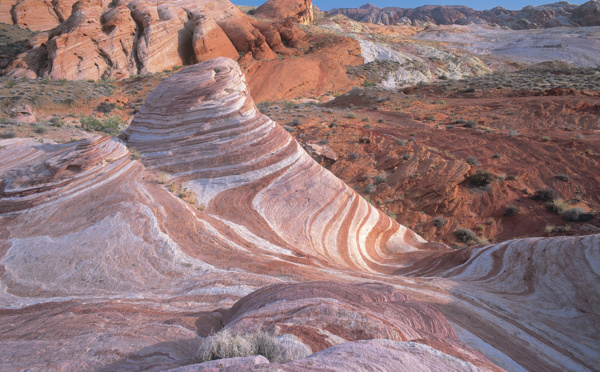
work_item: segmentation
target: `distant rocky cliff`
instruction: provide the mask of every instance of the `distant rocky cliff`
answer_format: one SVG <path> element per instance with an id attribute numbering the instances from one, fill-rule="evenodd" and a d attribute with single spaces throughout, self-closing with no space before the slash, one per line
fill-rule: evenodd
<path id="1" fill-rule="evenodd" d="M 530 29 L 554 27 L 572 27 L 600 25 L 600 3 L 595 0 L 591 0 L 581 5 L 571 4 L 565 1 L 537 6 L 527 6 L 519 10 L 509 10 L 502 7 L 496 7 L 492 9 L 480 11 L 464 6 L 448 6 L 428 5 L 416 8 L 404 8 L 392 7 L 380 8 L 371 4 L 366 4 L 357 9 L 349 8 L 333 9 L 329 14 L 342 14 L 350 18 L 361 22 L 388 25 L 402 24 L 411 25 L 422 25 L 429 23 L 440 25 L 461 24 L 461 25 L 472 24 L 497 25 L 514 29 Z"/>

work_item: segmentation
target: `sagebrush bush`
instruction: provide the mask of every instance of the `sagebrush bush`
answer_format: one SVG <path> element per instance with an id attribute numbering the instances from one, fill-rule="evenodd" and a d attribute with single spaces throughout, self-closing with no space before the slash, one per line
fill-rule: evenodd
<path id="1" fill-rule="evenodd" d="M 548 211 L 558 214 L 560 214 L 567 208 L 567 204 L 561 199 L 554 199 L 556 200 L 551 200 L 545 203 L 545 205 Z"/>
<path id="2" fill-rule="evenodd" d="M 563 211 L 560 216 L 565 220 L 571 222 L 586 222 L 591 220 L 595 216 L 591 213 L 586 213 L 584 209 L 580 207 L 575 207 Z"/>
<path id="3" fill-rule="evenodd" d="M 457 229 L 454 233 L 455 237 L 460 241 L 464 243 L 468 243 L 472 241 L 478 241 L 477 236 L 472 230 L 462 227 Z"/>
<path id="4" fill-rule="evenodd" d="M 444 226 L 447 222 L 447 220 L 440 216 L 438 217 L 436 217 L 433 221 L 433 225 L 436 227 L 440 228 Z"/>
<path id="5" fill-rule="evenodd" d="M 474 185 L 478 187 L 484 187 L 490 184 L 494 181 L 494 176 L 488 171 L 478 170 L 473 174 L 471 174 L 468 178 L 469 182 Z"/>
<path id="6" fill-rule="evenodd" d="M 506 209 L 504 213 L 504 216 L 512 216 L 518 214 L 520 211 L 520 207 L 513 205 L 509 205 Z"/>
<path id="7" fill-rule="evenodd" d="M 466 160 L 467 163 L 473 166 L 479 166 L 480 164 L 479 160 L 476 157 L 472 156 L 468 156 Z"/>
<path id="8" fill-rule="evenodd" d="M 219 359 L 260 355 L 266 357 L 270 362 L 277 363 L 284 363 L 293 360 L 304 358 L 310 354 L 310 350 L 305 346 L 295 340 L 293 336 L 285 335 L 278 337 L 272 336 L 260 331 L 240 334 L 240 333 L 235 334 L 226 329 L 203 339 L 195 358 L 197 363 Z"/>
<path id="9" fill-rule="evenodd" d="M 549 202 L 559 198 L 560 196 L 556 190 L 549 188 L 545 188 L 547 189 L 540 189 L 535 191 L 532 197 L 533 200 L 538 201 L 545 202 Z"/>

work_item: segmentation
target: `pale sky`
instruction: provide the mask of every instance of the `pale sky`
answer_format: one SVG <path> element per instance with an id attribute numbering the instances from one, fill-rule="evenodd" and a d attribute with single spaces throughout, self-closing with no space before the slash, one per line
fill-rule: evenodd
<path id="1" fill-rule="evenodd" d="M 464 5 L 479 10 L 490 9 L 499 6 L 509 9 L 518 10 L 528 5 L 532 5 L 536 6 L 556 2 L 549 0 L 530 0 L 526 1 L 510 0 L 485 0 L 481 1 L 465 0 L 453 0 L 449 1 L 439 0 L 369 0 L 313 0 L 313 4 L 318 6 L 321 10 L 329 10 L 335 8 L 357 8 L 366 3 L 371 3 L 380 7 L 392 7 L 413 8 L 425 5 Z M 233 0 L 232 3 L 240 5 L 260 5 L 266 1 L 256 0 Z M 582 4 L 588 0 L 574 0 L 570 3 L 577 4 Z"/>

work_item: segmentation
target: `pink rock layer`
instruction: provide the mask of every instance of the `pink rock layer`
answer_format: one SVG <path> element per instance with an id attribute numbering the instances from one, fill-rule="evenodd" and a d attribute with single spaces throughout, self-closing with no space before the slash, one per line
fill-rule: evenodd
<path id="1" fill-rule="evenodd" d="M 297 370 L 362 370 L 377 366 L 388 369 L 493 370 L 593 370 L 599 363 L 600 235 L 516 240 L 479 248 L 452 250 L 441 244 L 429 243 L 377 210 L 313 160 L 281 127 L 257 111 L 238 66 L 230 59 L 218 58 L 181 70 L 155 89 L 126 132 L 127 145 L 138 150 L 142 160 L 135 160 L 121 141 L 107 136 L 62 145 L 42 144 L 30 139 L 0 140 L 0 362 L 5 370 L 164 370 L 188 365 L 187 370 L 239 369 L 263 368 Z M 193 359 L 201 338 L 224 327 L 240 333 L 261 327 L 269 333 L 294 337 L 314 354 L 296 361 L 270 365 L 258 356 L 198 366 Z"/>

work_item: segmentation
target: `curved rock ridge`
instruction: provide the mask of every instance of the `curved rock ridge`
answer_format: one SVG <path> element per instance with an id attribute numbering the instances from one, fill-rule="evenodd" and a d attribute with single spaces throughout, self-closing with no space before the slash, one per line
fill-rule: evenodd
<path id="1" fill-rule="evenodd" d="M 0 182 L 0 213 L 14 212 L 19 210 L 31 208 L 42 203 L 48 203 L 89 189 L 91 181 L 99 183 L 98 178 L 108 179 L 116 173 L 122 172 L 133 166 L 128 156 L 128 149 L 120 142 L 110 137 L 99 137 L 97 138 L 63 145 L 41 144 L 23 146 L 23 140 L 15 140 L 9 147 L 4 149 L 3 160 L 0 170 L 3 174 L 3 178 Z"/>
<path id="2" fill-rule="evenodd" d="M 171 181 L 194 193 L 198 204 L 207 212 L 234 223 L 244 225 L 257 236 L 283 248 L 316 258 L 323 264 L 333 264 L 371 272 L 390 272 L 399 253 L 429 246 L 425 241 L 372 206 L 342 182 L 315 162 L 283 128 L 258 111 L 251 97 L 242 72 L 235 61 L 225 58 L 217 58 L 187 68 L 164 80 L 158 88 L 151 93 L 127 130 L 128 144 L 141 153 L 146 167 L 169 173 Z M 434 245 L 443 250 L 444 245 Z M 297 227 L 290 230 L 290 223 Z"/>
<path id="3" fill-rule="evenodd" d="M 290 334 L 296 337 L 310 348 L 312 352 L 320 351 L 340 343 L 360 340 L 383 339 L 395 341 L 412 341 L 431 346 L 436 349 L 465 361 L 494 370 L 495 366 L 483 355 L 460 342 L 442 314 L 435 307 L 416 301 L 390 286 L 377 283 L 354 284 L 330 282 L 308 282 L 295 284 L 278 284 L 258 290 L 238 301 L 223 317 L 226 328 L 234 332 L 264 330 L 279 334 Z"/>

